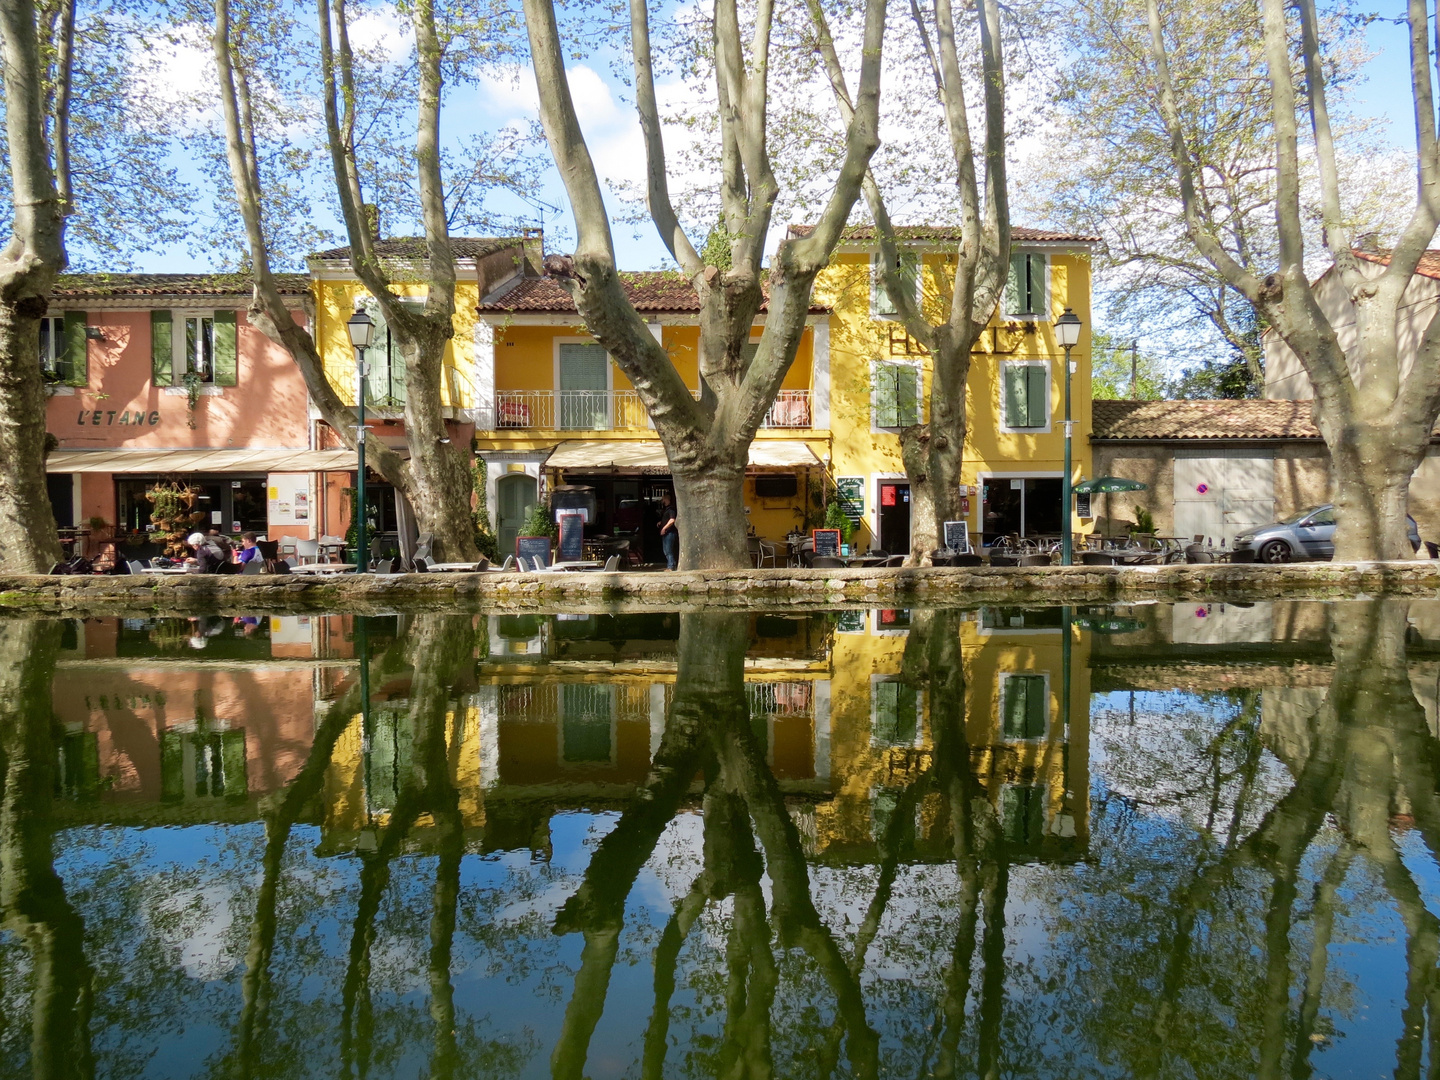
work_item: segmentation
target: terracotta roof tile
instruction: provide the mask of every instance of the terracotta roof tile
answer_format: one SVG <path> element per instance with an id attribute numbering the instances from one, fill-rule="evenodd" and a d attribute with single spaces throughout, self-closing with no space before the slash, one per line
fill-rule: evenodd
<path id="1" fill-rule="evenodd" d="M 1023 242 L 1068 242 L 1083 243 L 1098 242 L 1101 237 L 1055 230 L 1037 229 L 1020 226 L 1011 226 L 1012 240 Z M 897 239 L 923 241 L 957 241 L 961 238 L 959 226 L 898 225 L 893 227 Z M 842 233 L 842 242 L 871 241 L 876 240 L 876 231 L 873 225 L 848 226 Z M 813 231 L 814 224 L 792 224 L 789 228 L 790 236 L 807 236 Z"/>
<path id="2" fill-rule="evenodd" d="M 56 300 L 85 299 L 95 300 L 171 296 L 221 296 L 250 297 L 252 289 L 248 276 L 240 274 L 136 274 L 107 273 L 103 274 L 68 274 L 59 276 L 50 295 Z M 303 274 L 277 274 L 274 279 L 282 296 L 305 296 L 309 290 L 309 277 Z"/>
<path id="3" fill-rule="evenodd" d="M 621 272 L 620 277 L 627 295 L 637 312 L 644 314 L 698 314 L 700 308 L 697 294 L 686 278 L 677 271 L 640 271 L 636 272 Z M 536 278 L 517 278 L 511 287 L 487 298 L 478 308 L 482 313 L 576 313 L 572 297 L 558 281 L 548 277 Z M 829 312 L 829 307 L 812 304 L 809 310 L 815 315 Z"/>
<path id="4" fill-rule="evenodd" d="M 1149 441 L 1153 440 L 1290 439 L 1319 440 L 1321 436 L 1312 419 L 1312 403 L 1308 400 L 1243 399 L 1239 400 L 1171 400 L 1153 401 L 1097 400 L 1092 402 L 1093 440 Z"/>
<path id="5" fill-rule="evenodd" d="M 1416 274 L 1440 281 L 1440 249 L 1429 249 L 1422 254 L 1416 269 Z M 1370 252 L 1356 249 L 1354 254 L 1362 260 L 1388 267 L 1390 260 L 1390 255 L 1389 251 Z"/>
<path id="6" fill-rule="evenodd" d="M 518 247 L 523 241 L 517 237 L 450 237 L 450 243 L 456 258 L 480 258 L 511 247 Z M 425 237 L 397 237 L 380 240 L 375 244 L 377 256 L 385 257 L 424 258 L 427 253 Z M 341 261 L 351 259 L 351 249 L 348 245 L 311 254 L 312 259 Z"/>

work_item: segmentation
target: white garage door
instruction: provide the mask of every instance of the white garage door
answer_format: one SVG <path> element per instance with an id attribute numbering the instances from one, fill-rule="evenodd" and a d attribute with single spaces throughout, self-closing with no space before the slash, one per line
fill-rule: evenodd
<path id="1" fill-rule="evenodd" d="M 1228 544 L 1237 534 L 1274 521 L 1274 458 L 1269 451 L 1250 449 L 1177 451 L 1175 462 L 1174 489 L 1175 494 L 1174 517 L 1176 534 L 1187 537 L 1203 535 L 1217 542 L 1223 538 Z"/>

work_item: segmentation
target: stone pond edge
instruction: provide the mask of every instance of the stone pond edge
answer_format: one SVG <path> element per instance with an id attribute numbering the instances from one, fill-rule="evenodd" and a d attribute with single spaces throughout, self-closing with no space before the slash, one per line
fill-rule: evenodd
<path id="1" fill-rule="evenodd" d="M 1031 604 L 1126 603 L 1175 600 L 1342 599 L 1385 595 L 1440 596 L 1440 560 L 1407 562 L 1306 563 L 1277 566 L 1212 564 L 1132 567 L 1013 567 L 811 570 L 787 568 L 757 570 L 650 573 L 415 574 L 317 579 L 299 576 L 89 576 L 0 575 L 0 615 L 225 614 L 372 613 L 443 608 L 498 612 L 564 610 L 602 612 L 699 608 L 806 609 L 846 606 L 1006 603 Z"/>

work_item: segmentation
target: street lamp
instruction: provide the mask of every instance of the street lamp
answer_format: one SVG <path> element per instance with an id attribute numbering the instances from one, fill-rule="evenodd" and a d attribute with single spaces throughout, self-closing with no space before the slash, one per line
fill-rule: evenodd
<path id="1" fill-rule="evenodd" d="M 365 485 L 366 422 L 365 417 L 365 385 L 366 369 L 364 354 L 369 345 L 374 327 L 373 319 L 359 305 L 347 323 L 347 329 L 356 354 L 357 398 L 358 406 L 357 454 L 358 462 L 356 505 L 357 552 L 357 573 L 365 573 L 368 568 L 368 524 Z"/>
<path id="2" fill-rule="evenodd" d="M 1081 320 L 1067 307 L 1054 326 L 1056 340 L 1065 350 L 1064 445 L 1064 471 L 1062 487 L 1062 565 L 1073 565 L 1073 551 L 1072 432 L 1073 426 L 1071 400 L 1071 350 L 1078 343 L 1082 326 Z"/>

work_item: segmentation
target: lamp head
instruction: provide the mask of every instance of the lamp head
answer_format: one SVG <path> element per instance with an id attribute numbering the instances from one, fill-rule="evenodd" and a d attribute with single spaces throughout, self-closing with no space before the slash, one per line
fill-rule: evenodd
<path id="1" fill-rule="evenodd" d="M 1057 343 L 1062 347 L 1073 347 L 1078 343 L 1082 326 L 1081 320 L 1073 312 L 1070 308 L 1066 308 L 1064 312 L 1054 325 Z"/>
<path id="2" fill-rule="evenodd" d="M 360 349 L 368 348 L 374 327 L 373 319 L 362 308 L 358 308 L 346 324 L 353 347 Z"/>

